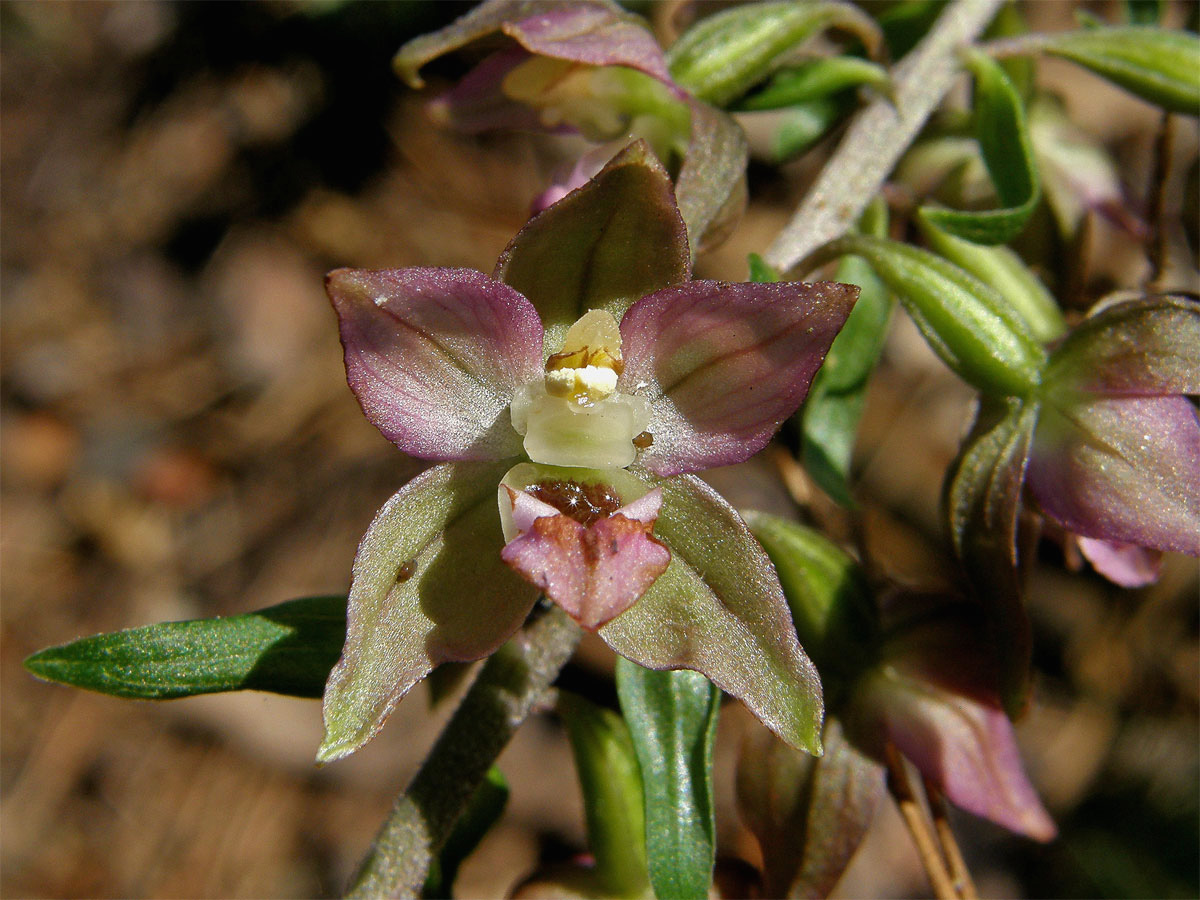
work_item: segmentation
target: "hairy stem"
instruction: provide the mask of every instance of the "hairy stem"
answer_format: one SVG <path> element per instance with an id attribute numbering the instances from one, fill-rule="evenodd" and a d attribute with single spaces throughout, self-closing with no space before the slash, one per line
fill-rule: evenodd
<path id="1" fill-rule="evenodd" d="M 375 840 L 347 896 L 352 897 L 419 897 L 431 862 L 491 766 L 527 715 L 545 701 L 550 685 L 573 652 L 582 632 L 560 609 L 554 606 L 488 660 L 406 791 L 398 799 Z"/>
<path id="2" fill-rule="evenodd" d="M 950 824 L 945 798 L 939 788 L 926 778 L 923 783 L 933 819 L 935 832 L 948 865 L 949 872 L 958 896 L 964 900 L 978 900 L 978 893 Z"/>
<path id="3" fill-rule="evenodd" d="M 894 68 L 895 102 L 879 97 L 859 113 L 794 216 L 764 255 L 767 262 L 779 271 L 786 271 L 817 247 L 846 233 L 877 193 L 905 150 L 952 86 L 961 68 L 958 50 L 978 37 L 1001 7 L 1004 0 L 955 0 L 947 5 L 925 38 Z"/>

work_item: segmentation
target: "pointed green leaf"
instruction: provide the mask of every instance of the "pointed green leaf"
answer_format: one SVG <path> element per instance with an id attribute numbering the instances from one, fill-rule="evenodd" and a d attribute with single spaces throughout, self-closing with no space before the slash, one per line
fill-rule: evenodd
<path id="1" fill-rule="evenodd" d="M 858 255 L 867 260 L 880 278 L 900 300 L 934 351 L 963 379 L 985 392 L 1017 396 L 1029 395 L 1038 383 L 1047 355 L 1024 322 L 994 288 L 955 265 L 927 251 L 903 243 L 861 234 L 852 234 L 825 245 L 797 266 L 803 272 L 844 255 Z"/>
<path id="2" fill-rule="evenodd" d="M 501 771 L 493 765 L 478 787 L 430 868 L 422 894 L 424 898 L 450 897 L 460 865 L 475 849 L 486 834 L 502 815 L 509 796 L 509 787 Z"/>
<path id="3" fill-rule="evenodd" d="M 170 699 L 200 694 L 242 690 L 258 690 L 302 697 L 319 697 L 344 640 L 346 600 L 342 597 L 316 597 L 295 600 L 242 615 L 164 623 L 89 637 L 35 653 L 24 662 L 27 669 L 40 678 L 116 696 L 139 699 Z"/>
<path id="4" fill-rule="evenodd" d="M 1039 407 L 1010 400 L 1008 404 L 985 404 L 952 469 L 943 504 L 954 548 L 969 581 L 987 612 L 992 640 L 1000 668 L 1001 696 L 1010 717 L 1020 714 L 1028 700 L 1031 641 L 1030 627 L 1023 600 L 1016 542 L 1017 517 Z"/>
<path id="5" fill-rule="evenodd" d="M 643 789 L 638 759 L 627 723 L 617 714 L 569 692 L 560 691 L 557 709 L 566 726 L 583 794 L 589 846 L 595 859 L 595 872 L 598 884 L 607 897 L 642 897 L 650 891 L 647 865 L 645 815 L 643 807 Z"/>
<path id="6" fill-rule="evenodd" d="M 644 791 L 646 844 L 650 879 L 659 900 L 683 900 L 708 897 L 715 857 L 715 818 L 712 794 L 712 759 L 721 694 L 706 678 L 692 671 L 656 672 L 620 658 L 617 665 L 617 690 L 641 768 Z"/>
<path id="7" fill-rule="evenodd" d="M 536 600 L 536 590 L 516 576 L 499 558 L 503 544 L 496 494 L 500 480 L 512 461 L 497 463 L 454 463 L 437 465 L 412 480 L 380 509 L 358 547 L 349 599 L 347 637 L 342 657 L 330 676 L 324 698 L 325 738 L 317 757 L 323 763 L 352 753 L 373 737 L 404 694 L 441 662 L 478 659 L 495 651 L 520 625 Z"/>
<path id="8" fill-rule="evenodd" d="M 708 485 L 691 475 L 658 480 L 646 475 L 645 479 L 663 489 L 663 504 L 654 532 L 673 551 L 670 567 L 633 606 L 599 631 L 601 637 L 620 655 L 653 669 L 688 668 L 702 673 L 727 692 L 743 701 L 760 720 L 791 745 L 818 754 L 822 711 L 821 685 L 816 671 L 801 648 L 779 583 L 768 557 L 736 512 Z"/>
<path id="9" fill-rule="evenodd" d="M 1195 116 L 1200 112 L 1200 39 L 1192 32 L 1152 27 L 1130 26 L 1126 27 L 1089 29 L 1050 35 L 1043 45 L 1046 52 L 1072 61 L 1121 86 L 1132 93 L 1169 111 Z"/>
<path id="10" fill-rule="evenodd" d="M 891 78 L 884 66 L 853 56 L 837 56 L 816 59 L 777 72 L 766 86 L 745 99 L 737 106 L 740 111 L 768 110 L 782 108 L 826 98 L 846 89 L 867 86 L 886 94 L 891 88 Z"/>
<path id="11" fill-rule="evenodd" d="M 686 280 L 691 269 L 686 229 L 677 208 L 670 178 L 644 142 L 638 141 L 622 152 L 588 183 L 532 218 L 507 246 L 496 266 L 495 277 L 513 287 L 534 303 L 546 328 L 545 353 L 557 353 L 571 324 L 591 308 L 609 311 L 618 321 L 635 300 L 655 290 Z"/>
<path id="12" fill-rule="evenodd" d="M 838 97 L 824 97 L 796 104 L 779 115 L 778 123 L 770 137 L 767 149 L 769 161 L 778 164 L 788 161 L 806 151 L 828 134 L 832 129 L 853 108 L 853 102 Z"/>
<path id="13" fill-rule="evenodd" d="M 669 50 L 667 56 L 669 70 L 677 83 L 702 100 L 722 106 L 739 97 L 769 74 L 779 57 L 819 31 L 836 28 L 851 32 L 862 41 L 872 55 L 878 51 L 883 36 L 871 18 L 850 4 L 834 2 L 763 2 L 736 6 L 703 19 L 682 35 Z"/>
<path id="14" fill-rule="evenodd" d="M 981 52 L 973 51 L 967 56 L 967 64 L 975 78 L 974 120 L 976 134 L 983 158 L 1003 208 L 979 212 L 967 212 L 928 207 L 922 209 L 922 214 L 928 222 L 959 237 L 982 244 L 1000 244 L 1008 242 L 1022 230 L 1040 199 L 1040 182 L 1023 101 L 1003 68 Z"/>
<path id="15" fill-rule="evenodd" d="M 802 411 L 802 458 L 805 469 L 822 489 L 840 504 L 853 508 L 854 502 L 849 483 L 853 449 L 865 402 L 868 382 L 883 349 L 893 306 L 891 294 L 866 262 L 856 257 L 846 257 L 840 263 L 834 280 L 858 285 L 861 289 L 859 299 L 817 373 Z"/>
<path id="16" fill-rule="evenodd" d="M 764 859 L 765 893 L 767 897 L 827 898 L 844 872 L 867 831 L 885 787 L 883 767 L 856 749 L 844 736 L 841 723 L 831 717 L 824 728 L 825 755 L 817 759 L 799 753 L 762 730 L 748 736 L 739 761 L 736 780 L 738 808 L 760 845 Z"/>

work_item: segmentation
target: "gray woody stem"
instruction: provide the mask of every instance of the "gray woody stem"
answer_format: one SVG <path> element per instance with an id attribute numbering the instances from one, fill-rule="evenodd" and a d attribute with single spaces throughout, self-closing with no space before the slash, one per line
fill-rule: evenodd
<path id="1" fill-rule="evenodd" d="M 847 233 L 879 190 L 905 150 L 953 84 L 961 68 L 957 51 L 978 37 L 1000 8 L 1004 0 L 955 0 L 947 5 L 926 37 L 894 68 L 895 102 L 878 97 L 857 116 L 795 215 L 764 254 L 767 262 L 779 271 L 787 271 L 814 249 Z"/>
<path id="2" fill-rule="evenodd" d="M 545 698 L 550 685 L 573 652 L 582 632 L 558 607 L 553 607 L 488 660 L 407 790 L 399 798 L 379 833 L 348 894 L 349 898 L 419 897 L 431 862 L 488 771 L 521 723 Z"/>

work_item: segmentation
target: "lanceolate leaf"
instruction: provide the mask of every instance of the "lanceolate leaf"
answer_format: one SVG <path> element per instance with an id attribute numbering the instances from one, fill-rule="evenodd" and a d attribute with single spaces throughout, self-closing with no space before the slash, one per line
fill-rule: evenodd
<path id="1" fill-rule="evenodd" d="M 1195 34 L 1186 31 L 1152 27 L 1129 26 L 1116 28 L 1097 28 L 1051 35 L 1044 45 L 1047 52 L 1070 60 L 1102 76 L 1135 94 L 1170 111 L 1195 116 L 1200 112 L 1200 42 Z"/>
<path id="2" fill-rule="evenodd" d="M 345 637 L 345 597 L 316 597 L 299 599 L 243 615 L 165 623 L 90 637 L 37 652 L 25 661 L 26 668 L 40 678 L 116 696 L 139 699 L 169 699 L 201 694 L 241 690 L 258 690 L 303 697 L 319 697 Z"/>
<path id="3" fill-rule="evenodd" d="M 617 690 L 641 768 L 645 805 L 645 829 L 650 879 L 659 900 L 683 900 L 708 897 L 715 855 L 715 823 L 712 793 L 712 758 L 721 693 L 704 676 L 688 671 L 656 672 L 619 658 L 617 670 Z"/>
<path id="4" fill-rule="evenodd" d="M 638 141 L 613 159 L 594 179 L 533 218 L 512 240 L 497 264 L 495 275 L 534 303 L 546 328 L 545 348 L 560 348 L 569 327 L 589 309 L 604 309 L 619 320 L 633 302 L 647 293 L 686 280 L 691 269 L 685 226 L 676 207 L 671 180 L 645 143 Z"/>
<path id="5" fill-rule="evenodd" d="M 669 70 L 676 82 L 702 100 L 722 106 L 739 97 L 769 73 L 776 59 L 815 33 L 832 26 L 853 32 L 873 55 L 880 47 L 882 35 L 872 19 L 850 4 L 835 2 L 770 2 L 740 5 L 705 18 L 679 38 L 667 54 Z"/>
<path id="6" fill-rule="evenodd" d="M 969 580 L 987 612 L 1000 671 L 1001 697 L 1010 716 L 1021 713 L 1027 700 L 1031 645 L 1030 626 L 1023 602 L 1016 546 L 1017 517 L 1038 407 L 1013 401 L 1006 405 L 982 410 L 951 474 L 944 502 L 953 545 Z"/>
<path id="7" fill-rule="evenodd" d="M 496 498 L 497 485 L 511 461 L 498 463 L 456 463 L 434 466 L 407 484 L 380 509 L 358 547 L 349 600 L 347 638 L 342 657 L 329 677 L 324 703 L 326 734 L 317 759 L 326 762 L 347 755 L 372 738 L 404 694 L 440 662 L 478 659 L 495 651 L 520 625 L 536 600 L 536 590 L 512 573 L 500 558 L 502 538 Z"/>
<path id="8" fill-rule="evenodd" d="M 656 481 L 663 491 L 663 505 L 654 533 L 672 549 L 672 563 L 640 600 L 598 633 L 620 655 L 653 669 L 689 668 L 703 673 L 718 686 L 744 702 L 759 719 L 794 747 L 820 753 L 821 687 L 817 672 L 799 645 L 786 600 L 766 554 L 731 507 L 711 488 L 691 475 Z"/>
<path id="9" fill-rule="evenodd" d="M 808 61 L 799 66 L 783 70 L 775 74 L 768 85 L 741 102 L 738 108 L 743 111 L 776 109 L 826 98 L 852 87 L 869 86 L 884 92 L 890 89 L 891 79 L 886 69 L 878 64 L 857 57 L 837 56 Z"/>
<path id="10" fill-rule="evenodd" d="M 983 158 L 994 183 L 1002 208 L 983 212 L 965 212 L 925 207 L 921 212 L 927 221 L 959 237 L 983 244 L 1002 244 L 1012 239 L 1021 231 L 1040 199 L 1040 182 L 1023 102 L 1018 92 L 1000 65 L 981 53 L 975 52 L 968 57 L 968 65 L 975 77 L 974 117 L 976 133 Z"/>

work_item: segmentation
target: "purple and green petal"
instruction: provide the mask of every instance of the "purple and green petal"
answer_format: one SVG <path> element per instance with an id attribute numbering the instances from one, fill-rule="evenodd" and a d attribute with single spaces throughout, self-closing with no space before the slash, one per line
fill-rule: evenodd
<path id="1" fill-rule="evenodd" d="M 359 545 L 354 565 L 347 614 L 347 636 L 341 659 L 330 674 L 324 697 L 325 736 L 317 758 L 325 763 L 354 752 L 376 734 L 401 698 L 440 662 L 474 660 L 489 655 L 517 630 L 533 606 L 538 591 L 511 572 L 499 558 L 503 542 L 495 505 L 496 485 L 505 472 L 506 463 L 453 463 L 434 466 L 407 484 L 379 510 Z"/>
<path id="2" fill-rule="evenodd" d="M 444 28 L 411 40 L 402 47 L 393 60 L 395 71 L 411 86 L 418 89 L 424 85 L 418 71 L 430 61 L 497 32 L 503 32 L 531 53 L 597 66 L 620 65 L 640 70 L 669 84 L 670 79 L 662 52 L 644 22 L 607 0 L 488 0 Z"/>
<path id="3" fill-rule="evenodd" d="M 644 142 L 639 141 L 622 151 L 589 182 L 532 218 L 517 234 L 500 257 L 494 275 L 532 301 L 545 325 L 547 354 L 558 350 L 570 326 L 590 309 L 606 310 L 618 320 L 638 298 L 661 288 L 687 280 L 690 270 L 686 230 L 675 203 L 674 190 L 669 176 Z"/>
<path id="4" fill-rule="evenodd" d="M 661 491 L 656 489 L 588 527 L 521 491 L 502 486 L 512 504 L 514 523 L 521 533 L 504 547 L 500 557 L 512 569 L 543 592 L 586 630 L 595 630 L 621 614 L 633 604 L 667 568 L 671 552 L 651 534 L 661 503 Z"/>
<path id="5" fill-rule="evenodd" d="M 957 806 L 1035 840 L 1049 841 L 1057 831 L 1025 774 L 1011 723 L 999 706 L 983 703 L 943 690 L 923 680 L 912 678 L 896 667 L 885 664 L 859 682 L 849 715 L 849 729 L 876 757 L 882 755 L 883 741 L 889 741 Z"/>
<path id="6" fill-rule="evenodd" d="M 1111 395 L 1142 396 L 1181 394 L 1200 394 L 1200 303 L 1178 296 L 1162 295 L 1111 305 L 1085 319 L 1063 342 L 1052 355 L 1045 374 L 1045 381 L 1050 390 L 1088 392 Z"/>
<path id="7" fill-rule="evenodd" d="M 449 90 L 428 104 L 428 112 L 435 122 L 466 134 L 475 134 L 499 129 L 537 131 L 543 130 L 538 112 L 529 106 L 507 96 L 502 89 L 503 79 L 509 72 L 530 58 L 529 54 L 519 48 L 511 48 L 494 53 L 485 59 Z"/>
<path id="8" fill-rule="evenodd" d="M 1087 537 L 1200 556 L 1200 420 L 1192 403 L 1182 396 L 1165 397 L 1119 397 L 1082 400 L 1060 409 L 1047 405 L 1041 414 L 1025 483 L 1044 513 L 1069 531 Z"/>
<path id="9" fill-rule="evenodd" d="M 800 646 L 783 593 L 768 557 L 733 509 L 713 489 L 691 475 L 659 481 L 664 503 L 654 533 L 672 551 L 670 566 L 633 606 L 598 632 L 614 651 L 649 669 L 693 669 L 738 699 L 787 743 L 810 752 L 819 752 L 823 704 L 819 675 Z"/>
<path id="10" fill-rule="evenodd" d="M 740 125 L 726 112 L 689 98 L 690 120 L 690 140 L 682 162 L 676 184 L 676 194 L 681 215 L 686 225 L 693 256 L 717 246 L 724 241 L 740 219 L 747 202 L 746 170 L 749 153 L 747 139 Z"/>
<path id="11" fill-rule="evenodd" d="M 1127 588 L 1140 588 L 1156 582 L 1161 573 L 1162 552 L 1137 545 L 1100 540 L 1080 536 L 1076 540 L 1079 551 L 1096 571 L 1115 584 Z"/>
<path id="12" fill-rule="evenodd" d="M 653 407 L 649 430 L 654 442 L 641 456 L 641 464 L 657 474 L 665 476 L 741 462 L 763 447 L 781 424 L 799 406 L 832 341 L 848 315 L 858 294 L 858 287 L 833 283 L 726 284 L 721 282 L 695 281 L 657 291 L 634 304 L 621 322 L 624 362 L 622 390 L 644 392 Z"/>
<path id="13" fill-rule="evenodd" d="M 521 454 L 521 437 L 512 428 L 507 408 L 517 387 L 542 376 L 542 329 L 534 306 L 512 288 L 471 269 L 411 268 L 379 271 L 340 269 L 327 276 L 327 290 L 338 316 L 348 380 L 368 420 L 403 451 L 417 457 L 439 460 L 499 459 Z"/>

